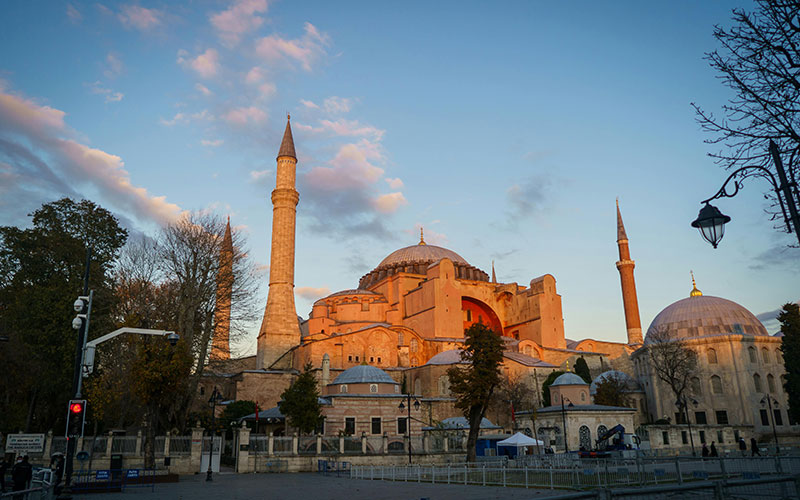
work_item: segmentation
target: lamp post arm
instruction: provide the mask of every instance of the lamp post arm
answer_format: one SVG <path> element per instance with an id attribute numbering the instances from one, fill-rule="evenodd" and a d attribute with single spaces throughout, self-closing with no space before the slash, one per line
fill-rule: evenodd
<path id="1" fill-rule="evenodd" d="M 767 174 L 774 190 L 777 192 L 779 189 L 779 185 L 771 172 L 767 168 L 759 166 L 746 166 L 738 169 L 729 175 L 729 176 L 723 183 L 721 187 L 715 195 L 705 200 L 701 201 L 701 204 L 705 204 L 716 199 L 726 197 L 734 197 L 742 187 L 742 182 L 750 176 L 744 176 L 738 179 L 736 177 L 742 172 L 756 170 L 761 172 Z M 734 190 L 730 194 L 727 190 L 727 185 L 732 180 L 734 180 Z"/>
<path id="2" fill-rule="evenodd" d="M 120 335 L 129 333 L 143 335 L 167 336 L 175 332 L 161 330 L 125 327 L 116 330 L 91 341 L 85 344 L 83 358 L 83 377 L 88 377 L 93 371 L 95 354 L 97 346 Z"/>

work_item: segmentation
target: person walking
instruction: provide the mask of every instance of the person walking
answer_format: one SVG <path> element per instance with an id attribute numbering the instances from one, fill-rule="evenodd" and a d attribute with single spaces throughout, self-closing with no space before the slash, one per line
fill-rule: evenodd
<path id="1" fill-rule="evenodd" d="M 714 442 L 713 440 L 710 446 L 710 457 L 718 457 L 718 452 Z"/>
<path id="2" fill-rule="evenodd" d="M 5 483 L 7 468 L 8 470 L 8 464 L 4 457 L 0 457 L 0 493 L 5 493 L 6 489 Z"/>
<path id="3" fill-rule="evenodd" d="M 751 448 L 751 457 L 756 455 L 761 456 L 756 439 L 755 438 L 751 438 L 750 442 Z"/>
<path id="4" fill-rule="evenodd" d="M 32 477 L 32 467 L 28 461 L 28 457 L 26 454 L 20 461 L 19 459 L 12 469 L 13 491 L 22 491 L 26 489 Z M 22 500 L 23 496 L 22 494 L 13 496 L 14 500 Z"/>
<path id="5" fill-rule="evenodd" d="M 703 442 L 702 451 L 702 457 L 705 458 L 709 457 L 709 449 L 705 442 L 704 444 Z"/>
<path id="6" fill-rule="evenodd" d="M 738 444 L 742 457 L 746 457 L 747 446 L 743 438 L 739 436 Z"/>

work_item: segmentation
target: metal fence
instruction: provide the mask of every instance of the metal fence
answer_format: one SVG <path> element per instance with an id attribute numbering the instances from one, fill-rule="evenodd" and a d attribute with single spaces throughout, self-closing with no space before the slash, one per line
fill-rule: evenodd
<path id="1" fill-rule="evenodd" d="M 654 486 L 705 480 L 758 480 L 765 476 L 800 475 L 800 457 L 764 457 L 760 458 L 686 459 L 590 460 L 565 461 L 560 465 L 531 467 L 511 461 L 507 464 L 486 462 L 470 464 L 395 466 L 352 466 L 351 478 L 494 486 L 504 486 L 570 489 L 582 489 Z"/>
<path id="2" fill-rule="evenodd" d="M 136 453 L 137 436 L 113 436 L 111 452 L 112 454 L 133 455 Z"/>
<path id="3" fill-rule="evenodd" d="M 169 451 L 170 456 L 188 455 L 191 454 L 192 438 L 188 436 L 173 436 L 170 438 Z"/>

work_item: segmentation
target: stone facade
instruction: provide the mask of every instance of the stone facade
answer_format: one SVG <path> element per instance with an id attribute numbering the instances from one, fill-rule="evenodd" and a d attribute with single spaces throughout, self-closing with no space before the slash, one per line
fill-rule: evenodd
<path id="1" fill-rule="evenodd" d="M 574 451 L 579 450 L 583 446 L 586 450 L 594 448 L 597 439 L 600 432 L 610 429 L 617 425 L 622 425 L 627 433 L 635 433 L 634 418 L 635 410 L 626 408 L 606 407 L 595 405 L 575 405 L 571 407 L 565 404 L 564 411 L 559 405 L 543 408 L 535 412 L 522 412 L 518 416 L 521 428 L 529 430 L 557 452 L 565 451 L 564 428 L 564 422 L 566 422 L 567 449 Z"/>

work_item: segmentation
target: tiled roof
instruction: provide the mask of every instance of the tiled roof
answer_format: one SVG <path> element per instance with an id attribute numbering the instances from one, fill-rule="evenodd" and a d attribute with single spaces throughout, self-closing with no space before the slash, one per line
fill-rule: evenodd
<path id="1" fill-rule="evenodd" d="M 572 385 L 589 385 L 581 377 L 576 374 L 571 372 L 567 372 L 557 377 L 551 386 Z"/>
<path id="2" fill-rule="evenodd" d="M 360 365 L 348 369 L 341 373 L 333 382 L 333 384 L 378 383 L 391 384 L 400 385 L 385 372 L 377 367 L 366 365 Z"/>

